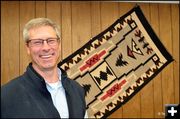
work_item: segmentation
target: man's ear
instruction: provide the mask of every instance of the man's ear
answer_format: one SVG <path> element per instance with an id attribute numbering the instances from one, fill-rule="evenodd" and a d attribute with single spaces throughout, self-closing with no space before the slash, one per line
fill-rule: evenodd
<path id="1" fill-rule="evenodd" d="M 27 43 L 26 42 L 25 48 L 26 46 L 27 54 L 30 55 L 30 49 Z"/>

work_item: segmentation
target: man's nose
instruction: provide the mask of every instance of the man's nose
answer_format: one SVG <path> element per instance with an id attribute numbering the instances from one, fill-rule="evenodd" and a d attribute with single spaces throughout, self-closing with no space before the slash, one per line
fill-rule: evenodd
<path id="1" fill-rule="evenodd" d="M 51 48 L 49 47 L 51 46 L 49 46 L 47 41 L 45 40 L 44 39 L 42 46 L 42 48 L 46 50 Z"/>

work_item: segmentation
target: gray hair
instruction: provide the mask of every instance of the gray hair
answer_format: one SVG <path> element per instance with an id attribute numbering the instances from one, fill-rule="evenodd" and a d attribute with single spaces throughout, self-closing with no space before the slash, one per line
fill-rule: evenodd
<path id="1" fill-rule="evenodd" d="M 25 25 L 25 26 L 23 30 L 23 38 L 25 41 L 26 43 L 29 39 L 29 31 L 30 29 L 42 26 L 51 26 L 55 31 L 58 38 L 60 38 L 59 26 L 53 22 L 53 21 L 47 18 L 36 18 L 31 20 Z"/>

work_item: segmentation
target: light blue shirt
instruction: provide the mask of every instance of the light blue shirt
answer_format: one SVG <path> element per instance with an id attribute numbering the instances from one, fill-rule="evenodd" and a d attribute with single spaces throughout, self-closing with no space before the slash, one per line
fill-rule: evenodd
<path id="1" fill-rule="evenodd" d="M 50 92 L 52 99 L 54 105 L 58 111 L 62 119 L 63 118 L 69 118 L 69 114 L 67 102 L 64 88 L 63 87 L 61 81 L 61 71 L 58 67 L 58 75 L 59 79 L 58 82 L 52 83 L 50 83 L 46 82 L 46 86 L 48 91 Z M 88 118 L 87 112 L 87 110 L 84 118 Z"/>

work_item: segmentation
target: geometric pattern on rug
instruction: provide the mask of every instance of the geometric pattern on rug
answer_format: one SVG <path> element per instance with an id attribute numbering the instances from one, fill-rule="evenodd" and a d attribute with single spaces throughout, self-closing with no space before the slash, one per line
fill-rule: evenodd
<path id="1" fill-rule="evenodd" d="M 137 5 L 117 20 L 110 26 L 99 34 L 91 39 L 86 44 L 63 60 L 57 65 L 68 73 L 67 74 L 71 79 L 76 81 L 84 88 L 88 114 L 89 118 L 104 118 L 108 116 L 118 109 L 130 99 L 162 70 L 166 66 L 173 61 L 173 59 L 161 42 L 151 27 L 144 15 L 140 7 Z"/>

